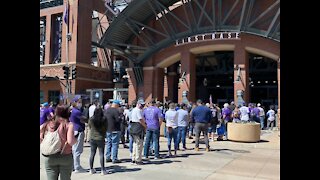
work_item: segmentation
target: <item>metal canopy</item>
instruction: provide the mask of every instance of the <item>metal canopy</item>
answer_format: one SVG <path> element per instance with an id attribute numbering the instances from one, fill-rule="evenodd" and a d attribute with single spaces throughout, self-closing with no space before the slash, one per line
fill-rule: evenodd
<path id="1" fill-rule="evenodd" d="M 128 5 L 118 16 L 114 18 L 109 27 L 103 35 L 99 42 L 99 46 L 114 50 L 116 53 L 128 59 L 133 63 L 136 70 L 140 69 L 143 62 L 149 58 L 158 51 L 175 43 L 175 41 L 193 35 L 213 32 L 236 31 L 253 34 L 274 40 L 280 42 L 280 0 L 236 0 L 232 1 L 212 0 L 135 0 Z M 141 76 L 140 71 L 134 73 Z M 153 24 L 158 24 L 156 29 Z M 175 11 L 180 9 L 179 14 Z M 152 21 L 156 22 L 150 25 Z"/>

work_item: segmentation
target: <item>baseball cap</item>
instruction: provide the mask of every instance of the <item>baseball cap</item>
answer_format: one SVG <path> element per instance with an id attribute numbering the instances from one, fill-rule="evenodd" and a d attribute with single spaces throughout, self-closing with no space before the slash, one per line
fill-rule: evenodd
<path id="1" fill-rule="evenodd" d="M 111 103 L 119 105 L 122 103 L 118 100 L 115 100 Z"/>
<path id="2" fill-rule="evenodd" d="M 49 106 L 48 102 L 46 102 L 41 105 L 45 106 Z"/>
<path id="3" fill-rule="evenodd" d="M 257 107 L 260 107 L 262 105 L 259 103 L 258 102 Z"/>
<path id="4" fill-rule="evenodd" d="M 72 102 L 77 102 L 81 97 L 78 95 L 76 95 L 72 100 Z"/>
<path id="5" fill-rule="evenodd" d="M 145 103 L 143 99 L 141 99 L 136 102 L 139 104 L 140 104 L 144 105 Z"/>

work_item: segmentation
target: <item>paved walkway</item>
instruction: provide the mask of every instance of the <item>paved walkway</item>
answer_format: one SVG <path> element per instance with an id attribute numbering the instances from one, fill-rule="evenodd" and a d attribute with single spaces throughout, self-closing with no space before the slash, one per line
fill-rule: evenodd
<path id="1" fill-rule="evenodd" d="M 195 152 L 194 150 L 178 151 L 178 156 L 174 158 L 168 158 L 146 161 L 145 165 L 130 165 L 129 150 L 120 146 L 118 157 L 123 161 L 118 164 L 106 163 L 107 169 L 113 172 L 104 176 L 98 174 L 90 175 L 87 173 L 72 174 L 72 179 L 81 180 L 100 180 L 104 179 L 123 180 L 147 179 L 160 180 L 172 179 L 179 180 L 223 180 L 263 180 L 280 179 L 280 142 L 279 131 L 267 131 L 263 130 L 261 136 L 261 142 L 255 143 L 244 143 L 228 141 L 218 141 L 210 142 L 211 152 L 205 152 L 205 144 L 200 144 L 200 152 Z M 81 165 L 85 168 L 89 168 L 89 163 L 90 149 L 89 144 L 85 144 L 84 152 L 81 156 Z M 40 154 L 40 180 L 47 180 L 42 157 Z M 167 147 L 165 138 L 160 137 L 160 154 L 165 156 Z M 94 167 L 98 170 L 100 169 L 99 160 L 99 154 L 97 153 L 95 158 Z M 194 148 L 193 140 L 187 139 L 187 148 Z"/>

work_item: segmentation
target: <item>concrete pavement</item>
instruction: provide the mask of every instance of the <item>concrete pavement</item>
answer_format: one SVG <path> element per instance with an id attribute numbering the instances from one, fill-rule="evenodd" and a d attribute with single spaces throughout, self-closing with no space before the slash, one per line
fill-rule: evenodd
<path id="1" fill-rule="evenodd" d="M 146 161 L 145 165 L 130 165 L 129 150 L 119 146 L 119 157 L 122 162 L 118 164 L 106 163 L 105 167 L 112 172 L 104 176 L 100 176 L 99 154 L 97 153 L 95 159 L 94 166 L 98 172 L 92 176 L 87 173 L 72 173 L 71 179 L 88 180 L 99 180 L 104 179 L 123 180 L 148 179 L 161 180 L 165 179 L 186 180 L 221 180 L 263 180 L 280 179 L 280 142 L 279 131 L 271 131 L 263 130 L 261 134 L 261 141 L 257 143 L 246 143 L 227 141 L 218 141 L 210 142 L 211 149 L 210 153 L 205 151 L 205 144 L 200 144 L 200 151 L 196 152 L 193 150 L 194 146 L 193 140 L 187 139 L 187 147 L 191 149 L 186 151 L 178 151 L 178 156 L 174 158 L 168 158 L 153 160 L 151 155 L 150 161 Z M 81 157 L 81 165 L 88 170 L 89 164 L 90 148 L 89 144 L 85 144 L 84 151 Z M 160 154 L 164 156 L 167 152 L 167 140 L 161 136 L 160 141 Z M 43 162 L 42 156 L 40 153 L 40 180 L 47 180 Z"/>

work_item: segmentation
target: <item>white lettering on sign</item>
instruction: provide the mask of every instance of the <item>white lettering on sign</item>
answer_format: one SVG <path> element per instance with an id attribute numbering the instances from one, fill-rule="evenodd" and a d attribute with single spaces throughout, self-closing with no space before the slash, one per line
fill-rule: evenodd
<path id="1" fill-rule="evenodd" d="M 176 44 L 176 46 L 188 43 L 190 43 L 202 41 L 219 40 L 239 40 L 240 38 L 240 32 L 216 32 L 212 33 L 209 33 L 192 36 L 180 39 L 181 40 L 176 40 L 175 46 Z M 209 38 L 205 38 L 206 35 Z"/>

